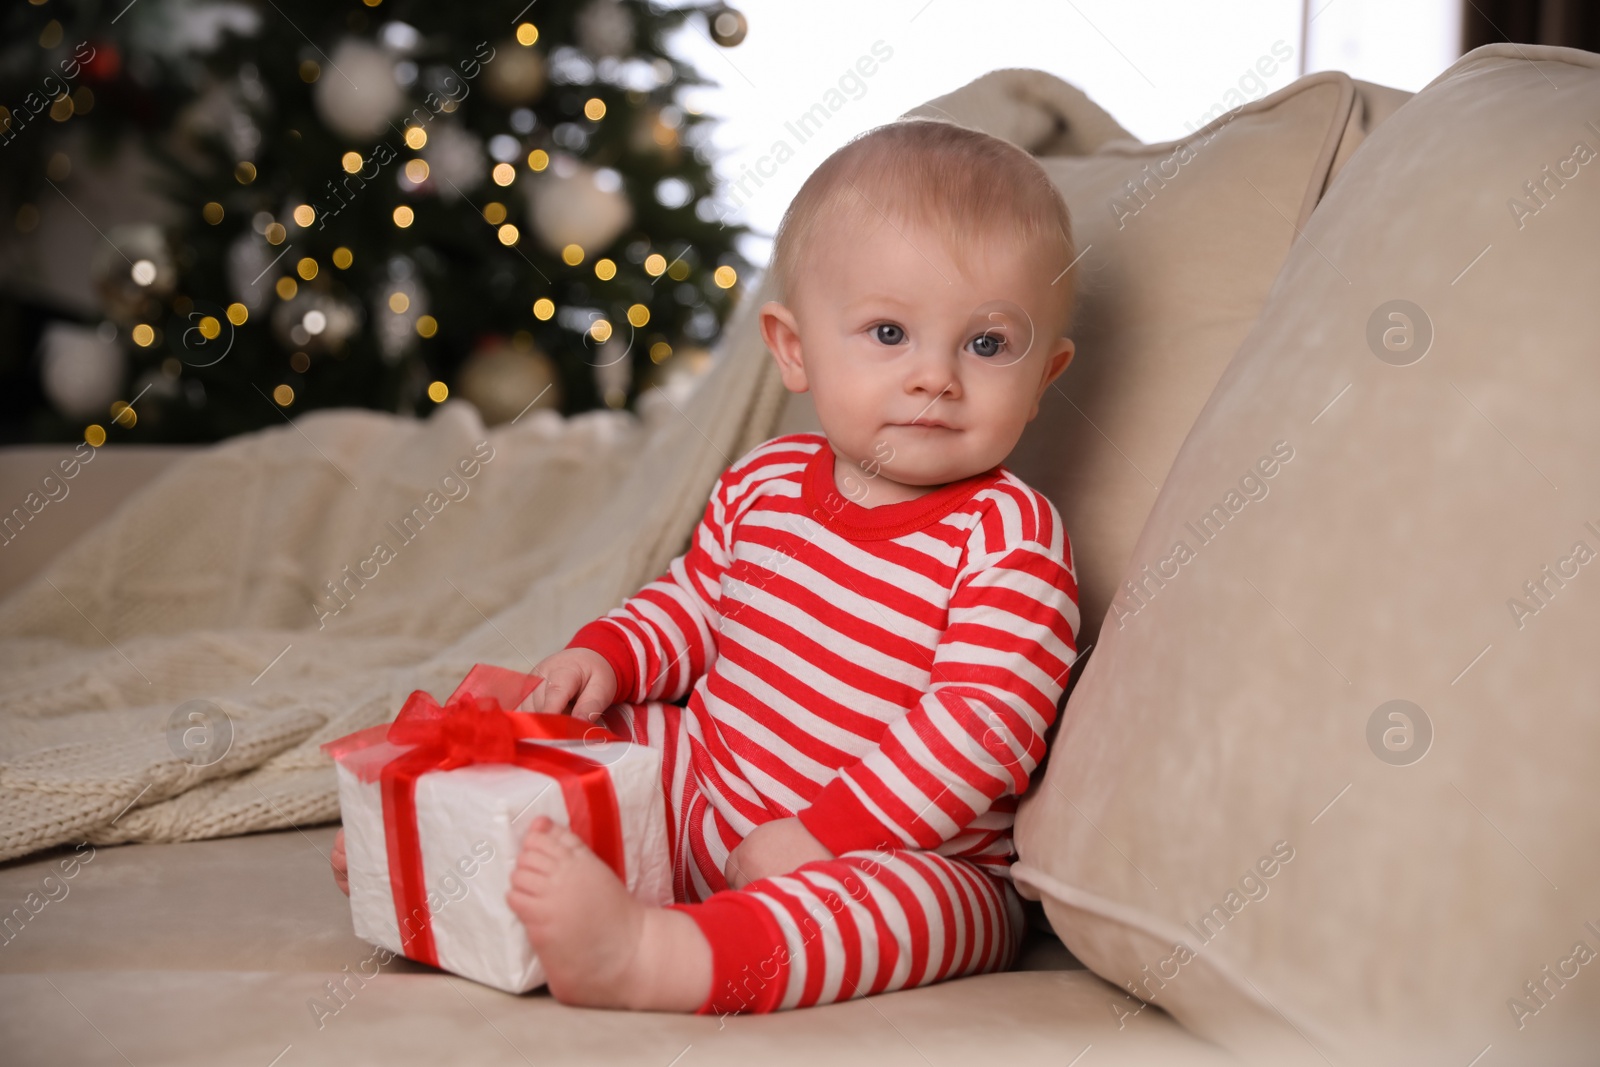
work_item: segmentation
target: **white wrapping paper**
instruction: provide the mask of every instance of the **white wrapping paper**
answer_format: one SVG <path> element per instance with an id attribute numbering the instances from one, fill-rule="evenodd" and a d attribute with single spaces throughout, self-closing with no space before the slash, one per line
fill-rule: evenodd
<path id="1" fill-rule="evenodd" d="M 415 783 L 417 823 L 433 936 L 441 969 L 516 994 L 543 985 L 546 976 L 521 923 L 505 901 L 519 850 L 530 822 L 542 813 L 561 825 L 570 825 L 559 782 L 539 772 L 503 764 L 485 764 L 423 774 Z M 399 926 L 390 883 L 380 781 L 363 781 L 353 768 L 384 763 L 409 749 L 384 741 L 343 757 L 337 764 L 355 933 L 364 939 L 402 956 Z M 653 905 L 672 903 L 671 869 L 660 783 L 660 751 L 629 742 L 522 741 L 568 749 L 608 767 L 617 799 L 623 837 L 627 888 L 638 899 Z"/>

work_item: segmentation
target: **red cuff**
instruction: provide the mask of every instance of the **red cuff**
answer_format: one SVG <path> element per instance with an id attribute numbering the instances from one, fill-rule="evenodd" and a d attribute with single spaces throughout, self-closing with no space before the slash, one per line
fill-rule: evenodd
<path id="1" fill-rule="evenodd" d="M 789 975 L 789 945 L 783 930 L 766 905 L 742 891 L 724 890 L 697 904 L 667 906 L 687 913 L 697 924 L 712 949 L 713 970 L 710 994 L 696 1014 L 766 1013 L 777 1010 L 783 999 Z"/>
<path id="2" fill-rule="evenodd" d="M 637 680 L 634 651 L 626 638 L 620 631 L 620 625 L 604 617 L 586 624 L 578 630 L 564 647 L 569 648 L 585 648 L 596 652 L 604 657 L 615 673 L 617 682 L 616 702 L 638 702 Z"/>
<path id="3" fill-rule="evenodd" d="M 873 850 L 885 845 L 897 848 L 905 847 L 903 840 L 867 809 L 842 775 L 835 778 L 816 794 L 809 806 L 795 813 L 810 833 L 825 847 L 836 856 L 852 851 Z"/>

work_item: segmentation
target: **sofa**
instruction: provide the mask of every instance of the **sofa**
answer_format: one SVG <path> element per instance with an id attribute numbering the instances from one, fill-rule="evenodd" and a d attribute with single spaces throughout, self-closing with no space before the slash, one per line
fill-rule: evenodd
<path id="1" fill-rule="evenodd" d="M 1018 812 L 1016 880 L 1031 904 L 1029 936 L 1017 970 L 777 1015 L 718 1019 L 569 1009 L 540 991 L 516 998 L 399 958 L 379 967 L 329 874 L 330 820 L 205 839 L 98 845 L 68 839 L 0 865 L 0 1037 L 7 1063 L 738 1063 L 1222 1064 L 1227 1063 L 1593 1063 L 1600 1054 L 1600 861 L 1596 860 L 1600 602 L 1581 545 L 1600 545 L 1595 291 L 1600 205 L 1587 164 L 1600 148 L 1600 56 L 1565 48 L 1493 45 L 1474 50 L 1415 95 L 1322 71 L 1257 100 L 1209 102 L 1189 135 L 1142 145 L 1068 84 L 1035 71 L 996 71 L 909 114 L 981 127 L 1033 151 L 1069 202 L 1081 257 L 1074 361 L 1006 464 L 1056 502 L 1072 539 L 1082 612 L 1079 654 L 1050 753 Z M 187 449 L 107 447 L 69 505 L 44 508 L 0 554 L 0 595 L 24 589 L 99 525 L 117 522 Z M 20 499 L 67 447 L 0 449 L 0 500 Z M 804 393 L 787 397 L 767 435 L 817 427 Z"/>

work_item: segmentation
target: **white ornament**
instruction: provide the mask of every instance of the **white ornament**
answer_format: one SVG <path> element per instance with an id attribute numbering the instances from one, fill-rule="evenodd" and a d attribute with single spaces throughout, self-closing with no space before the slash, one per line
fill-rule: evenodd
<path id="1" fill-rule="evenodd" d="M 617 0 L 594 0 L 577 15 L 575 29 L 578 43 L 591 57 L 622 56 L 633 51 L 635 27 L 633 15 Z"/>
<path id="2" fill-rule="evenodd" d="M 374 291 L 372 304 L 377 338 L 382 358 L 387 364 L 394 365 L 417 344 L 416 322 L 429 310 L 428 295 L 417 279 L 414 265 L 408 258 L 397 256 L 390 259 L 389 278 Z M 403 300 L 395 300 L 397 293 Z"/>
<path id="3" fill-rule="evenodd" d="M 360 309 L 342 295 L 302 287 L 292 299 L 278 304 L 270 314 L 274 333 L 282 343 L 313 352 L 334 352 L 342 349 L 346 342 L 361 328 L 362 320 Z"/>
<path id="4" fill-rule="evenodd" d="M 614 336 L 586 355 L 586 360 L 591 364 L 596 384 L 604 402 L 611 407 L 621 407 L 626 399 L 626 394 L 632 379 L 632 365 L 630 357 L 630 342 Z"/>
<path id="5" fill-rule="evenodd" d="M 404 108 L 405 98 L 395 75 L 395 61 L 388 52 L 368 42 L 347 37 L 337 45 L 329 58 L 331 69 L 324 71 L 315 84 L 313 92 L 315 105 L 324 122 L 335 132 L 352 141 L 370 141 L 388 129 L 391 122 Z"/>
<path id="6" fill-rule="evenodd" d="M 562 155 L 556 157 L 550 168 L 526 184 L 534 230 L 549 250 L 558 253 L 568 244 L 577 244 L 591 254 L 610 245 L 633 221 L 633 209 L 619 182 L 609 181 L 594 168 Z"/>
<path id="7" fill-rule="evenodd" d="M 221 2 L 197 2 L 193 0 L 180 0 L 161 5 L 142 19 L 129 19 L 130 37 L 136 53 L 153 54 L 166 62 L 212 52 L 219 46 L 226 32 L 245 37 L 255 36 L 259 29 L 262 15 L 255 7 L 232 0 Z"/>
<path id="8" fill-rule="evenodd" d="M 484 90 L 491 98 L 507 106 L 525 105 L 536 100 L 544 90 L 548 76 L 544 58 L 538 50 L 507 40 L 498 45 L 493 61 L 485 67 Z"/>
<path id="9" fill-rule="evenodd" d="M 177 114 L 174 124 L 181 134 L 179 150 L 191 154 L 195 152 L 194 146 L 205 138 L 216 136 L 225 139 L 235 161 L 253 161 L 257 156 L 261 135 L 248 111 L 247 80 L 242 72 L 234 82 L 214 82 L 195 95 Z"/>
<path id="10" fill-rule="evenodd" d="M 89 418 L 105 414 L 120 388 L 124 371 L 124 353 L 114 341 L 104 340 L 94 329 L 57 320 L 46 325 L 40 342 L 42 386 L 47 396 L 58 411 L 70 418 Z"/>
<path id="11" fill-rule="evenodd" d="M 90 259 L 90 275 L 103 309 L 117 323 L 129 327 L 140 320 L 160 314 L 160 302 L 176 290 L 177 270 L 163 231 L 152 223 L 132 223 L 109 228 Z"/>
<path id="12" fill-rule="evenodd" d="M 442 200 L 451 201 L 481 185 L 488 170 L 482 141 L 475 135 L 454 122 L 440 121 L 429 131 L 428 141 L 421 153 L 428 164 L 430 176 Z"/>
<path id="13" fill-rule="evenodd" d="M 501 344 L 480 349 L 468 357 L 457 380 L 458 394 L 475 404 L 486 425 L 496 425 L 508 422 L 529 411 L 545 410 L 560 411 L 562 393 L 557 369 L 548 356 L 537 348 L 521 349 L 513 345 Z"/>
<path id="14" fill-rule="evenodd" d="M 275 279 L 266 276 L 273 259 L 272 247 L 259 234 L 248 230 L 235 238 L 227 252 L 227 272 L 229 289 L 236 300 L 244 304 L 249 311 L 254 312 L 267 305 Z"/>

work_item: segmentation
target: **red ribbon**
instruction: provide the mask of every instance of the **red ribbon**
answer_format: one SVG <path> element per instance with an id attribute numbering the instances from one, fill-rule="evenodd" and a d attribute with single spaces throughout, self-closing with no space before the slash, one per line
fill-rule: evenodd
<path id="1" fill-rule="evenodd" d="M 610 731 L 561 715 L 511 711 L 542 681 L 540 677 L 480 664 L 474 667 L 443 707 L 422 690 L 412 692 L 394 722 L 355 732 L 320 746 L 335 759 L 384 741 L 413 747 L 380 767 L 358 767 L 356 773 L 364 782 L 380 778 L 390 879 L 404 956 L 438 967 L 424 878 L 415 806 L 415 780 L 423 774 L 477 764 L 511 764 L 554 778 L 562 790 L 571 829 L 626 882 L 621 822 L 615 791 L 605 765 L 567 749 L 519 744 L 524 740 L 625 740 Z"/>

